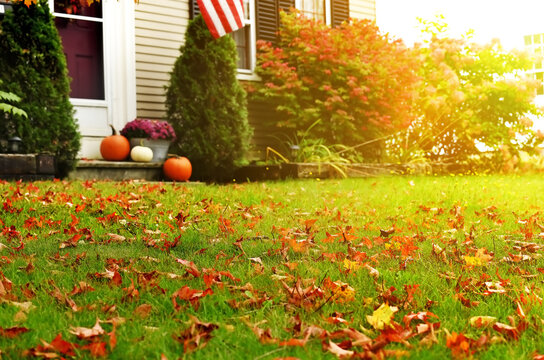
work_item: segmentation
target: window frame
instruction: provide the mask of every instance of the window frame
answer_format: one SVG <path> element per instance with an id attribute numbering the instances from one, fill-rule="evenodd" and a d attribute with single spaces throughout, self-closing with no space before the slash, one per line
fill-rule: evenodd
<path id="1" fill-rule="evenodd" d="M 91 106 L 97 106 L 101 107 L 105 106 L 109 106 L 109 71 L 107 67 L 109 54 L 108 54 L 106 45 L 107 39 L 105 35 L 106 31 L 105 11 L 104 4 L 102 4 L 102 15 L 100 18 L 56 12 L 54 8 L 54 0 L 48 0 L 48 4 L 51 14 L 55 17 L 95 22 L 102 24 L 102 41 L 104 81 L 104 99 L 70 98 L 72 105 Z"/>
<path id="2" fill-rule="evenodd" d="M 332 6 L 331 1 L 333 0 L 321 0 L 325 2 L 325 24 L 327 25 L 331 25 L 332 21 L 332 13 L 331 8 Z M 299 10 L 302 10 L 302 2 L 305 0 L 295 0 L 295 8 Z"/>
<path id="3" fill-rule="evenodd" d="M 247 0 L 249 4 L 249 19 L 243 18 L 244 26 L 250 26 L 249 37 L 250 38 L 246 40 L 249 42 L 248 46 L 250 54 L 249 57 L 250 65 L 248 69 L 240 68 L 237 69 L 237 78 L 240 80 L 260 80 L 256 74 L 255 76 L 256 58 L 256 9 L 255 11 L 256 0 Z"/>

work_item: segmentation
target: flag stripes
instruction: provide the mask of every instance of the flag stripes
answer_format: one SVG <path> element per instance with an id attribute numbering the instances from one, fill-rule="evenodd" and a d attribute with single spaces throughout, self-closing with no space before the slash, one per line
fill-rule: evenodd
<path id="1" fill-rule="evenodd" d="M 242 0 L 198 0 L 198 5 L 206 23 L 213 37 L 216 38 L 220 37 L 228 33 L 238 30 L 244 26 L 243 21 L 244 17 Z"/>

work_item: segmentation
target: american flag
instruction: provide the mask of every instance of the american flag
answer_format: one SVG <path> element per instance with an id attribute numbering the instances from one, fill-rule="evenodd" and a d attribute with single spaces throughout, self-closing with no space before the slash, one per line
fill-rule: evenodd
<path id="1" fill-rule="evenodd" d="M 244 17 L 242 0 L 197 0 L 200 10 L 211 33 L 214 38 L 218 38 L 228 33 L 238 30 L 244 26 L 243 21 Z"/>

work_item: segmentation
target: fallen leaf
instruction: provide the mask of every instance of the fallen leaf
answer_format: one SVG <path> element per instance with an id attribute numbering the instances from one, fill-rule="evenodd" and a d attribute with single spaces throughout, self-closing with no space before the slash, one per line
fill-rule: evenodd
<path id="1" fill-rule="evenodd" d="M 385 327 L 390 325 L 395 313 L 399 309 L 396 307 L 390 307 L 387 303 L 382 303 L 378 309 L 374 311 L 372 315 L 367 315 L 366 318 L 370 325 L 371 325 L 377 330 L 383 330 Z"/>
<path id="2" fill-rule="evenodd" d="M 78 327 L 73 327 L 68 331 L 71 333 L 77 336 L 78 338 L 83 339 L 87 339 L 102 335 L 106 332 L 104 330 L 100 325 L 100 320 L 97 319 L 95 324 L 92 328 Z"/>
<path id="3" fill-rule="evenodd" d="M 133 313 L 138 317 L 144 319 L 142 318 L 147 318 L 152 310 L 152 306 L 149 304 L 142 304 L 135 309 Z"/>
<path id="4" fill-rule="evenodd" d="M 329 340 L 327 344 L 327 342 L 323 342 L 323 350 L 331 353 L 335 355 L 339 358 L 352 357 L 350 356 L 354 355 L 354 351 L 350 350 L 347 350 L 343 349 L 335 343 Z"/>
<path id="5" fill-rule="evenodd" d="M 188 353 L 203 348 L 212 339 L 211 332 L 219 327 L 218 325 L 211 323 L 204 323 L 199 320 L 195 317 L 189 314 L 189 327 L 181 332 L 179 335 L 172 334 L 173 339 L 183 344 L 184 353 Z"/>
<path id="6" fill-rule="evenodd" d="M 469 322 L 472 327 L 479 328 L 486 328 L 493 325 L 497 322 L 497 318 L 489 316 L 474 316 L 469 319 Z"/>
<path id="7" fill-rule="evenodd" d="M 7 338 L 12 339 L 20 335 L 29 331 L 30 330 L 24 327 L 16 327 L 4 328 L 0 327 L 0 337 L 4 337 Z"/>

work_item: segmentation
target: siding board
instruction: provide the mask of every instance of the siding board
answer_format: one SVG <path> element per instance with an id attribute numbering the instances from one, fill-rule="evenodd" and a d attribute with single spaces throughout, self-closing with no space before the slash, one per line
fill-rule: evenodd
<path id="1" fill-rule="evenodd" d="M 184 40 L 184 35 L 189 19 L 189 2 L 181 0 L 141 0 L 135 7 L 135 21 L 136 65 L 137 117 L 165 118 L 165 93 L 164 86 L 167 85 L 174 62 L 179 55 L 179 49 Z"/>

